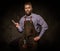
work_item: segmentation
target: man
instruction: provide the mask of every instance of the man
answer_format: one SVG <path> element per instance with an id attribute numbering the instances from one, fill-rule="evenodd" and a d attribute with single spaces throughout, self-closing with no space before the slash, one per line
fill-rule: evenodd
<path id="1" fill-rule="evenodd" d="M 12 20 L 20 32 L 23 32 L 24 35 L 23 36 L 21 39 L 23 39 L 19 42 L 23 44 L 22 45 L 21 48 L 22 46 L 26 48 L 27 47 L 28 49 L 28 47 L 32 48 L 33 49 L 37 49 L 35 48 L 38 42 L 44 33 L 48 28 L 48 25 L 47 24 L 41 16 L 36 14 L 32 13 L 32 8 L 33 10 L 32 5 L 30 2 L 27 2 L 27 4 L 26 2 L 24 6 L 25 14 L 20 20 L 19 23 L 17 23 Z M 41 25 L 41 32 L 40 30 L 38 25 Z M 38 35 L 38 33 L 39 33 L 39 34 Z M 24 46 L 24 44 L 25 44 L 25 45 Z M 30 47 L 30 46 L 31 46 L 32 47 Z"/>

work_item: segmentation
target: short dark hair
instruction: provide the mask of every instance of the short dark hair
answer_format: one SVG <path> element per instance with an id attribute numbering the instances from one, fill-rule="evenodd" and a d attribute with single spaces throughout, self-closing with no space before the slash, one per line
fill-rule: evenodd
<path id="1" fill-rule="evenodd" d="M 31 2 L 25 2 L 24 6 L 27 5 L 31 5 L 32 6 Z"/>

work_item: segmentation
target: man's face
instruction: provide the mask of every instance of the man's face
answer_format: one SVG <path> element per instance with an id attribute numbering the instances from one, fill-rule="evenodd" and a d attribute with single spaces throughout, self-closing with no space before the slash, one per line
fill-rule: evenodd
<path id="1" fill-rule="evenodd" d="M 24 9 L 26 14 L 29 15 L 32 11 L 32 6 L 30 5 L 25 5 L 25 8 Z"/>

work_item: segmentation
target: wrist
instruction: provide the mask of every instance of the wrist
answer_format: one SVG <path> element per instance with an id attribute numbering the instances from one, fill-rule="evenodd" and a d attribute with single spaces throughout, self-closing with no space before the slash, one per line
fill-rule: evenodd
<path id="1" fill-rule="evenodd" d="M 19 29 L 21 27 L 19 26 L 15 26 Z"/>
<path id="2" fill-rule="evenodd" d="M 40 38 L 40 34 L 38 37 Z"/>

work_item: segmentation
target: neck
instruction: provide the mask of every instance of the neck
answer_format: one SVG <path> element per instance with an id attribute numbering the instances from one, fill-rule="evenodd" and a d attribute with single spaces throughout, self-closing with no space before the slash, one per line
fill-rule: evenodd
<path id="1" fill-rule="evenodd" d="M 26 16 L 30 16 L 32 14 L 30 13 L 31 14 L 26 14 Z"/>

